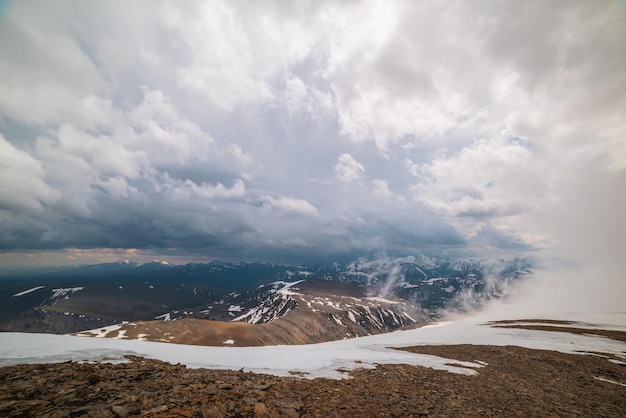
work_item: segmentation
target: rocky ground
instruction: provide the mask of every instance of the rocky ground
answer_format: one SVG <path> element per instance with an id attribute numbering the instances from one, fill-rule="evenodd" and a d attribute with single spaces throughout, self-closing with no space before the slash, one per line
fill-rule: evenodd
<path id="1" fill-rule="evenodd" d="M 513 347 L 456 345 L 452 346 L 426 346 L 407 348 L 412 352 L 436 355 L 461 361 L 479 361 L 485 364 L 474 376 L 461 375 L 419 367 L 400 365 L 383 365 L 373 370 L 356 370 L 345 380 L 305 379 L 299 376 L 279 377 L 242 371 L 195 369 L 137 357 L 129 357 L 129 363 L 115 364 L 100 363 L 92 364 L 70 363 L 9 366 L 0 369 L 0 416 L 101 417 L 129 416 L 168 417 L 197 417 L 266 416 L 303 417 L 486 416 L 599 416 L 626 417 L 626 366 L 615 359 L 591 354 L 575 355 Z"/>

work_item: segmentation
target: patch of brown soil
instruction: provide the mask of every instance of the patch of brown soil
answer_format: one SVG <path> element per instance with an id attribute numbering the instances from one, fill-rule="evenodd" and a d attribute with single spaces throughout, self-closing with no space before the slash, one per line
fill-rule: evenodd
<path id="1" fill-rule="evenodd" d="M 141 337 L 150 341 L 155 341 L 207 346 L 254 346 L 300 344 L 305 344 L 335 340 L 344 337 L 346 329 L 324 317 L 296 309 L 287 316 L 267 324 L 251 324 L 244 322 L 227 322 L 188 318 L 175 321 L 141 321 L 125 324 L 118 330 L 111 331 L 105 335 L 111 338 L 137 339 Z"/>
<path id="2" fill-rule="evenodd" d="M 343 296 L 359 298 L 363 298 L 367 296 L 365 288 L 334 281 L 326 280 L 306 280 L 306 281 L 299 283 L 294 286 L 294 290 L 297 289 L 305 294 L 309 296 L 327 296 L 332 297 Z"/>
<path id="3" fill-rule="evenodd" d="M 548 326 L 536 325 L 497 325 L 498 328 L 511 328 L 558 332 L 563 332 L 575 334 L 585 334 L 603 336 L 617 341 L 626 342 L 626 332 L 621 331 L 598 329 L 593 329 L 569 327 L 561 327 L 546 325 Z"/>
<path id="4" fill-rule="evenodd" d="M 242 346 L 257 346 L 264 345 L 263 335 L 249 323 L 213 321 L 188 318 L 176 321 L 148 321 L 138 326 L 140 332 L 148 334 L 147 339 L 153 341 L 163 341 L 183 344 L 213 346 L 233 345 Z M 129 324 L 127 334 L 131 340 L 139 335 L 134 335 L 130 330 L 132 324 Z"/>
<path id="5" fill-rule="evenodd" d="M 410 352 L 442 356 L 459 361 L 479 361 L 487 363 L 476 376 L 457 375 L 425 368 L 402 365 L 383 365 L 374 370 L 359 370 L 352 373 L 352 379 L 341 380 L 286 378 L 244 372 L 197 369 L 134 357 L 126 364 L 81 364 L 73 363 L 0 367 L 0 416 L 84 416 L 101 417 L 124 416 L 179 417 L 262 416 L 350 417 L 485 416 L 590 416 L 626 417 L 626 390 L 620 383 L 626 383 L 626 368 L 599 357 L 567 354 L 514 347 L 457 345 L 452 346 L 429 346 L 406 348 Z"/>
<path id="6" fill-rule="evenodd" d="M 571 325 L 577 323 L 573 321 L 561 320 L 539 319 L 521 319 L 519 320 L 508 320 L 490 321 L 489 324 L 505 324 L 528 323 L 537 323 L 552 324 Z"/>

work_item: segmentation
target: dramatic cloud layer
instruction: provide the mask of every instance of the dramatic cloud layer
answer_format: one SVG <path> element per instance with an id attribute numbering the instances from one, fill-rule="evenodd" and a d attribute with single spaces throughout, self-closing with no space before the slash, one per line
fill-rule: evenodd
<path id="1" fill-rule="evenodd" d="M 244 260 L 301 261 L 390 253 L 489 257 L 564 250 L 579 257 L 588 250 L 625 248 L 626 96 L 626 9 L 619 1 L 451 2 L 424 1 L 255 3 L 241 1 L 108 3 L 92 1 L 19 1 L 0 7 L 0 262 L 4 264 L 51 260 L 56 256 L 73 262 L 103 260 L 125 255 L 164 256 L 180 260 L 220 258 Z"/>

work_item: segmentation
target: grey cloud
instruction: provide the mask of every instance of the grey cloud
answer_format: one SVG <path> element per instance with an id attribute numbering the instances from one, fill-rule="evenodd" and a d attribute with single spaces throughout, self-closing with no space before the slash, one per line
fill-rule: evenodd
<path id="1" fill-rule="evenodd" d="M 0 110 L 2 114 L 27 123 L 56 123 L 66 120 L 75 120 L 86 115 L 75 112 L 77 102 L 104 89 L 105 84 L 97 67 L 82 51 L 80 40 L 75 37 L 67 20 L 75 19 L 71 5 L 65 2 L 54 5 L 43 2 L 36 3 L 30 2 L 16 3 L 9 8 L 0 25 L 0 39 L 5 39 L 0 50 L 0 69 L 3 79 L 0 89 Z"/>
<path id="2" fill-rule="evenodd" d="M 276 198 L 265 196 L 258 197 L 262 207 L 265 208 L 282 213 L 307 216 L 319 217 L 318 209 L 306 200 L 283 196 Z"/>
<path id="3" fill-rule="evenodd" d="M 490 223 L 482 226 L 474 238 L 476 242 L 483 245 L 488 248 L 503 250 L 515 250 L 524 253 L 535 249 L 532 245 L 507 232 L 506 230 L 500 230 L 493 227 Z"/>
<path id="4" fill-rule="evenodd" d="M 141 248 L 180 254 L 180 250 L 230 258 L 303 259 L 343 257 L 370 252 L 476 253 L 476 249 L 517 253 L 536 249 L 544 234 L 560 235 L 540 222 L 546 209 L 564 197 L 563 181 L 587 162 L 597 170 L 625 170 L 624 125 L 620 118 L 626 23 L 617 3 L 572 2 L 566 10 L 557 2 L 529 3 L 451 2 L 439 4 L 409 2 L 273 4 L 258 10 L 243 3 L 219 2 L 178 4 L 134 2 L 122 9 L 94 2 L 13 3 L 0 28 L 0 82 L 0 177 L 2 248 Z M 624 185 L 620 176 L 615 189 Z"/>
<path id="5" fill-rule="evenodd" d="M 0 134 L 0 155 L 2 155 L 2 164 L 0 164 L 0 210 L 21 211 L 42 211 L 46 205 L 58 202 L 60 198 L 59 192 L 48 184 L 45 177 L 45 172 L 40 162 L 24 151 L 16 148 Z"/>

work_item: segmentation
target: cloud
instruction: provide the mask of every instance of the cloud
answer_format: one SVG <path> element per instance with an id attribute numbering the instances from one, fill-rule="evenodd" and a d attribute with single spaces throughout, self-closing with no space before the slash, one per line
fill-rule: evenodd
<path id="1" fill-rule="evenodd" d="M 13 2 L 0 24 L 0 176 L 1 225 L 0 245 L 7 250 L 82 248 L 184 251 L 247 259 L 261 258 L 304 259 L 314 252 L 328 258 L 377 252 L 515 256 L 585 239 L 556 229 L 564 200 L 587 208 L 576 196 L 591 193 L 584 180 L 602 182 L 610 177 L 613 190 L 626 189 L 622 174 L 626 168 L 626 125 L 623 118 L 626 16 L 620 3 L 573 1 L 565 10 L 559 2 L 422 2 L 320 2 L 257 6 L 230 2 L 188 2 L 183 5 L 138 1 L 118 9 L 104 3 L 60 1 L 53 6 L 45 2 Z M 576 216 L 583 229 L 595 223 L 593 209 Z M 600 210 L 606 217 L 616 219 L 619 214 Z M 607 203 L 609 192 L 594 197 Z"/>
<path id="2" fill-rule="evenodd" d="M 533 237 L 515 230 L 511 230 L 508 226 L 504 225 L 493 226 L 489 223 L 481 226 L 477 233 L 473 237 L 473 242 L 483 244 L 485 248 L 504 249 L 509 249 L 516 250 L 520 252 L 524 252 L 533 249 L 534 247 L 543 244 L 538 237 Z"/>
<path id="3" fill-rule="evenodd" d="M 331 94 L 322 92 L 313 86 L 308 86 L 298 77 L 293 75 L 287 78 L 282 100 L 289 113 L 294 114 L 303 114 L 314 120 L 320 120 L 331 115 L 334 111 L 334 107 Z"/>
<path id="4" fill-rule="evenodd" d="M 270 196 L 259 196 L 259 201 L 263 207 L 280 213 L 318 217 L 320 216 L 317 208 L 304 199 L 299 199 L 291 197 L 282 197 L 274 198 Z"/>
<path id="5" fill-rule="evenodd" d="M 477 218 L 486 217 L 500 217 L 515 214 L 528 209 L 533 204 L 529 199 L 536 195 L 541 196 L 544 189 L 545 179 L 550 177 L 549 166 L 541 173 L 534 172 L 531 167 L 535 169 L 543 163 L 538 157 L 534 156 L 529 148 L 507 138 L 496 138 L 490 141 L 478 141 L 452 156 L 436 158 L 421 168 L 421 175 L 424 180 L 412 187 L 413 198 L 437 211 L 453 217 L 466 216 Z"/>
<path id="6" fill-rule="evenodd" d="M 392 199 L 394 197 L 393 192 L 390 191 L 387 181 L 383 180 L 376 179 L 372 181 L 372 193 L 378 198 L 388 200 Z"/>
<path id="7" fill-rule="evenodd" d="M 0 167 L 0 209 L 15 211 L 31 211 L 42 212 L 45 206 L 56 203 L 60 200 L 60 193 L 46 182 L 45 172 L 41 164 L 28 153 L 16 148 L 0 134 L 0 153 L 2 160 Z"/>
<path id="8" fill-rule="evenodd" d="M 173 200 L 186 199 L 194 197 L 209 199 L 243 198 L 246 194 L 246 190 L 245 185 L 242 180 L 237 180 L 230 189 L 220 183 L 214 184 L 208 184 L 203 182 L 199 185 L 189 180 L 187 180 L 173 185 L 172 196 Z"/>
<path id="9" fill-rule="evenodd" d="M 124 177 L 119 176 L 115 176 L 102 180 L 98 185 L 103 188 L 110 196 L 117 198 L 127 198 L 131 195 L 134 195 L 138 193 L 138 189 L 135 187 L 129 185 Z"/>
<path id="10" fill-rule="evenodd" d="M 328 66 L 328 76 L 335 94 L 342 132 L 357 141 L 372 141 L 382 150 L 408 136 L 440 140 L 464 134 L 481 136 L 507 126 L 514 128 L 518 136 L 527 137 L 559 135 L 565 131 L 588 144 L 578 132 L 601 131 L 606 134 L 611 131 L 600 127 L 601 120 L 615 125 L 623 84 L 608 65 L 624 65 L 624 54 L 617 52 L 620 38 L 626 31 L 623 26 L 624 14 L 618 3 L 607 3 L 592 6 L 584 2 L 577 2 L 564 11 L 557 2 L 548 2 L 540 7 L 520 2 L 507 2 L 497 6 L 484 2 L 450 2 L 440 5 L 394 2 L 360 10 L 339 10 L 336 18 L 345 24 L 344 31 L 332 38 Z M 610 104 L 603 113 L 589 103 L 604 99 Z M 582 118 L 578 121 L 571 121 L 572 111 Z M 577 140 L 563 137 L 568 143 Z M 606 57 L 611 57 L 612 64 L 608 64 Z"/>
<path id="11" fill-rule="evenodd" d="M 337 178 L 341 182 L 349 183 L 361 179 L 365 171 L 364 167 L 349 154 L 348 153 L 344 153 L 338 156 L 337 162 L 334 168 Z"/>
<path id="12" fill-rule="evenodd" d="M 76 104 L 97 92 L 105 90 L 106 86 L 98 68 L 84 53 L 79 39 L 75 37 L 66 19 L 76 18 L 70 5 L 64 2 L 54 6 L 42 2 L 38 3 L 16 3 L 11 6 L 0 24 L 0 39 L 12 38 L 11 42 L 3 42 L 0 58 L 0 72 L 3 80 L 0 84 L 0 113 L 21 122 L 45 124 L 71 120 L 75 121 L 89 116 L 80 111 Z"/>

